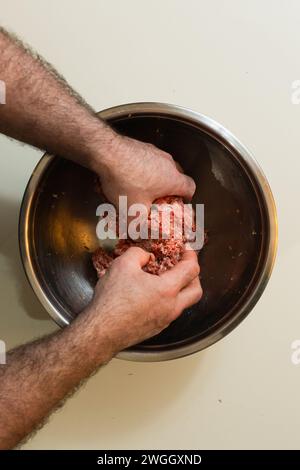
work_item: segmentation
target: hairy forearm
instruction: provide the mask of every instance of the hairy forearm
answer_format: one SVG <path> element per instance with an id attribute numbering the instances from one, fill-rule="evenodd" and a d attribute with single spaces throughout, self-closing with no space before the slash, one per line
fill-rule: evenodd
<path id="1" fill-rule="evenodd" d="M 105 326 L 99 330 L 94 310 L 90 310 L 81 314 L 70 326 L 47 337 L 16 348 L 7 354 L 7 364 L 0 366 L 0 449 L 11 449 L 43 423 L 46 417 L 53 411 L 88 377 L 100 366 L 107 363 L 115 354 L 111 342 L 105 332 Z"/>
<path id="2" fill-rule="evenodd" d="M 6 104 L 0 106 L 0 132 L 49 152 L 69 158 L 87 167 L 101 169 L 101 164 L 105 166 L 106 160 L 117 137 L 116 133 L 96 116 L 95 112 L 70 88 L 66 82 L 51 66 L 26 47 L 17 39 L 0 28 L 0 79 L 6 83 Z"/>

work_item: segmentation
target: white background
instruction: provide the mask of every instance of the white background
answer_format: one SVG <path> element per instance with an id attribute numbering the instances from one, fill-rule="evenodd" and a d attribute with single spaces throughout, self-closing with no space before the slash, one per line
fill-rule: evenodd
<path id="1" fill-rule="evenodd" d="M 275 196 L 279 216 L 280 242 L 275 270 L 265 293 L 249 317 L 227 338 L 205 351 L 183 359 L 165 363 L 133 363 L 115 360 L 96 374 L 49 422 L 24 448 L 30 449 L 123 448 L 299 448 L 300 397 L 300 367 L 291 363 L 291 342 L 300 338 L 299 264 L 300 246 L 299 204 L 300 136 L 300 105 L 291 104 L 291 83 L 300 77 L 300 3 L 296 0 L 209 0 L 156 0 L 149 2 L 145 0 L 50 0 L 0 0 L 0 22 L 33 46 L 64 75 L 69 82 L 97 110 L 126 102 L 147 101 L 170 102 L 188 107 L 214 118 L 232 131 L 253 153 L 265 172 Z M 29 288 L 20 264 L 17 241 L 17 224 L 19 205 L 29 176 L 42 153 L 0 137 L 0 258 L 0 337 L 11 347 L 55 329 Z"/>

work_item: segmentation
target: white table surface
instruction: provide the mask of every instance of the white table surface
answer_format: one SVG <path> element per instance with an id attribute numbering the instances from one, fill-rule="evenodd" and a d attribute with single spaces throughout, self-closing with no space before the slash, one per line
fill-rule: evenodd
<path id="1" fill-rule="evenodd" d="M 300 405 L 299 401 L 300 367 L 291 363 L 291 342 L 300 338 L 299 261 L 300 250 L 299 197 L 300 106 L 291 104 L 291 83 L 300 77 L 299 28 L 300 4 L 297 0 L 209 0 L 153 0 L 109 0 L 42 0 L 1 0 L 1 24 L 14 31 L 46 57 L 97 110 L 126 102 L 149 101 L 170 102 L 188 107 L 214 118 L 232 131 L 253 153 L 265 172 L 275 196 L 279 216 L 280 242 L 276 265 L 268 288 L 254 310 L 238 328 L 223 340 L 205 351 L 183 359 L 164 363 L 134 363 L 115 360 L 101 370 L 25 445 L 25 449 L 182 448 L 299 448 Z M 34 296 L 24 276 L 18 254 L 17 227 L 19 206 L 28 178 L 42 153 L 0 136 L 0 214 L 1 218 L 0 245 L 0 337 L 11 347 L 54 330 L 55 326 Z"/>

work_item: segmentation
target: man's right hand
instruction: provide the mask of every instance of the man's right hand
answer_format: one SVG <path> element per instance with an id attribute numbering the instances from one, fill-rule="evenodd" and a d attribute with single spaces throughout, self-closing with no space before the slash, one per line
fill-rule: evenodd
<path id="1" fill-rule="evenodd" d="M 202 291 L 199 278 L 200 270 L 196 253 L 191 250 L 186 250 L 182 259 L 175 267 L 158 276 L 144 272 L 142 268 L 149 260 L 150 254 L 140 248 L 132 247 L 121 256 L 114 260 L 110 268 L 98 282 L 93 299 L 87 310 L 88 316 L 93 318 L 93 327 L 98 330 L 100 338 L 105 337 L 106 343 L 112 348 L 111 352 L 112 356 L 126 348 L 154 336 L 164 329 L 181 314 L 183 310 L 199 301 L 202 295 Z"/>
<path id="2" fill-rule="evenodd" d="M 94 151 L 91 151 L 91 157 L 90 166 L 99 176 L 101 182 L 101 186 L 107 199 L 117 207 L 120 195 L 128 197 L 127 201 L 128 207 L 135 203 L 144 204 L 150 210 L 151 205 L 155 199 L 169 195 L 174 195 L 183 197 L 184 199 L 191 200 L 195 191 L 196 186 L 192 178 L 182 173 L 169 153 L 163 151 L 151 144 L 143 142 L 114 133 L 109 127 L 105 132 L 113 136 L 109 139 L 107 136 L 108 143 L 102 146 L 98 145 Z"/>

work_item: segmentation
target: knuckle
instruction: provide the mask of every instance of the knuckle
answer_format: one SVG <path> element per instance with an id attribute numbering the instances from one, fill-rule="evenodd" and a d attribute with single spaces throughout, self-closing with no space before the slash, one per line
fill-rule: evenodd
<path id="1" fill-rule="evenodd" d="M 203 294 L 203 289 L 200 283 L 199 284 L 199 300 L 202 298 Z"/>
<path id="2" fill-rule="evenodd" d="M 194 195 L 196 189 L 196 185 L 193 179 L 190 177 L 184 174 L 179 173 L 178 186 L 179 192 L 190 198 Z"/>
<path id="3" fill-rule="evenodd" d="M 172 284 L 173 283 L 167 282 L 160 284 L 160 293 L 162 296 L 171 298 L 175 296 L 176 292 L 176 290 Z"/>
<path id="4" fill-rule="evenodd" d="M 203 290 L 201 285 L 199 281 L 199 286 L 198 284 L 197 289 L 195 293 L 195 303 L 200 301 L 202 297 L 203 293 Z"/>
<path id="5" fill-rule="evenodd" d="M 195 303 L 199 302 L 201 300 L 203 293 L 202 289 L 200 288 L 196 296 Z"/>
<path id="6" fill-rule="evenodd" d="M 150 143 L 146 143 L 145 145 L 146 145 L 149 151 L 153 152 L 157 152 L 158 150 L 158 149 L 154 144 Z"/>
<path id="7" fill-rule="evenodd" d="M 111 266 L 112 271 L 123 270 L 124 268 L 128 266 L 128 264 L 126 259 L 127 258 L 122 255 L 116 258 L 115 258 Z"/>
<path id="8" fill-rule="evenodd" d="M 146 252 L 147 251 L 142 248 L 137 246 L 132 246 L 134 247 L 130 247 L 129 250 L 131 250 L 131 254 L 135 255 L 136 256 L 141 256 L 145 255 Z"/>
<path id="9" fill-rule="evenodd" d="M 185 184 L 188 191 L 190 195 L 193 195 L 195 193 L 196 187 L 195 181 L 190 177 L 186 175 L 185 176 Z"/>
<path id="10" fill-rule="evenodd" d="M 142 256 L 144 256 L 145 252 L 142 248 L 135 246 L 133 247 L 131 247 L 127 250 L 123 259 L 127 264 L 136 264 L 137 260 L 141 259 Z"/>
<path id="11" fill-rule="evenodd" d="M 184 281 L 189 283 L 191 282 L 199 275 L 199 271 L 196 264 L 194 264 L 187 266 L 184 273 L 183 271 L 183 279 L 186 280 Z"/>
<path id="12" fill-rule="evenodd" d="M 162 155 L 171 162 L 174 162 L 173 157 L 168 153 L 164 151 L 162 151 Z"/>
<path id="13" fill-rule="evenodd" d="M 196 184 L 194 180 L 189 176 L 187 176 L 187 182 L 191 190 L 191 191 L 195 192 L 196 188 Z"/>
<path id="14" fill-rule="evenodd" d="M 192 272 L 192 273 L 194 276 L 195 277 L 199 276 L 200 272 L 200 267 L 196 259 L 193 265 Z"/>
<path id="15" fill-rule="evenodd" d="M 132 247 L 129 247 L 127 251 L 125 252 L 130 255 L 133 254 L 138 253 L 138 249 L 139 250 L 141 249 L 135 246 L 130 246 Z"/>
<path id="16" fill-rule="evenodd" d="M 196 255 L 195 256 L 195 257 L 192 261 L 191 259 L 187 265 L 187 274 L 193 279 L 200 275 L 200 268 Z"/>

